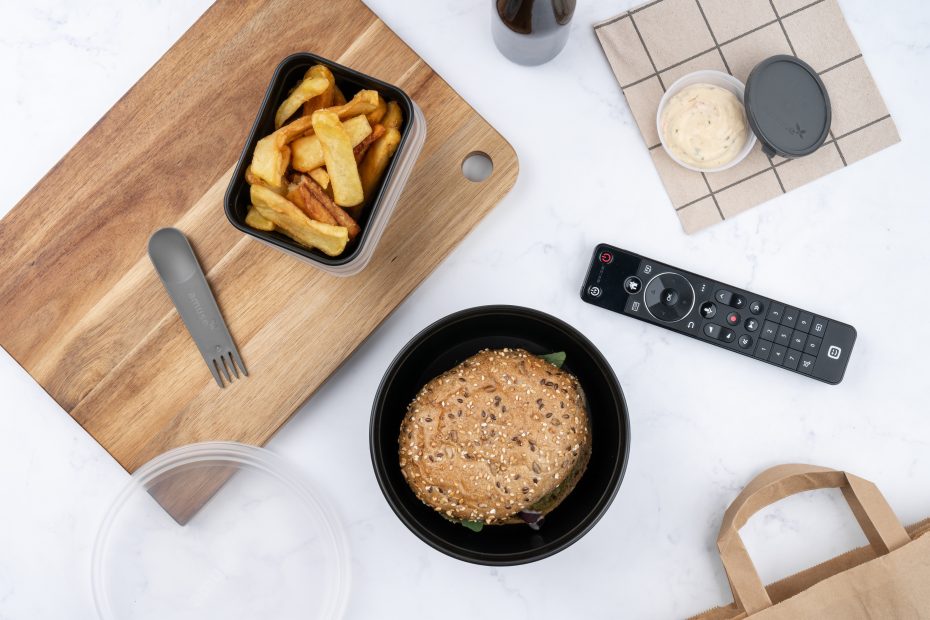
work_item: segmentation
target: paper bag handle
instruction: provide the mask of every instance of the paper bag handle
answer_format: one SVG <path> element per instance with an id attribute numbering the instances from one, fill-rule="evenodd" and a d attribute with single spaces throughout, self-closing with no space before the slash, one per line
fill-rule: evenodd
<path id="1" fill-rule="evenodd" d="M 911 541 L 910 537 L 876 486 L 870 482 L 848 473 L 828 468 L 803 464 L 788 464 L 773 467 L 762 472 L 749 483 L 731 504 L 725 513 L 717 541 L 719 551 L 736 604 L 749 615 L 769 607 L 772 603 L 740 537 L 738 531 L 752 515 L 765 507 L 794 494 L 815 489 L 840 488 L 855 517 L 877 555 L 883 555 Z"/>

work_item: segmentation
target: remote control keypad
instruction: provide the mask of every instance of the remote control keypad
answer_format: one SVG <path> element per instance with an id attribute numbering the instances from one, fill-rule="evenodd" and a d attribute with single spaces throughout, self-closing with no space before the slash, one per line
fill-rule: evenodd
<path id="1" fill-rule="evenodd" d="M 721 287 L 714 292 L 715 302 L 707 301 L 701 305 L 701 317 L 707 321 L 702 331 L 708 338 L 725 343 L 736 341 L 743 353 L 810 375 L 820 351 L 822 338 L 814 334 L 826 334 L 828 320 L 805 311 L 776 302 L 771 302 L 757 339 L 750 334 L 760 329 L 760 322 L 753 318 L 746 319 L 741 326 L 746 333 L 739 334 L 718 323 L 711 322 L 715 317 L 719 319 L 716 302 L 731 307 L 746 306 L 746 297 Z M 727 312 L 723 321 L 727 326 L 740 326 L 740 316 L 738 312 Z M 763 301 L 752 301 L 748 306 L 750 313 L 762 314 L 764 306 Z"/>
<path id="2" fill-rule="evenodd" d="M 820 350 L 822 338 L 814 334 L 825 334 L 828 321 L 821 317 L 815 317 L 812 313 L 785 306 L 777 302 L 772 302 L 760 336 L 761 341 L 771 341 L 771 346 L 764 346 L 762 351 L 758 351 L 756 356 L 776 364 L 780 364 L 792 369 L 810 374 Z M 805 353 L 807 357 L 807 364 L 802 363 Z M 787 351 L 782 351 L 780 347 L 786 347 Z"/>

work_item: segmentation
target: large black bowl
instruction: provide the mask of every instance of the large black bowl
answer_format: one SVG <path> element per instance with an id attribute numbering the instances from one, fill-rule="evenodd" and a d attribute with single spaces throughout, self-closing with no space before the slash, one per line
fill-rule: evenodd
<path id="1" fill-rule="evenodd" d="M 630 431 L 628 413 L 620 386 L 608 362 L 589 340 L 565 322 L 535 310 L 512 306 L 484 306 L 461 311 L 438 321 L 418 334 L 392 362 L 378 390 L 374 403 L 370 428 L 370 446 L 373 465 L 379 484 L 390 506 L 405 525 L 422 540 L 441 552 L 464 561 L 488 565 L 513 565 L 536 561 L 561 551 L 582 537 L 604 514 L 618 491 L 628 460 Z M 398 452 L 399 429 L 408 405 L 425 383 L 484 348 L 519 347 L 536 354 L 566 351 L 567 357 L 564 368 L 577 376 L 587 397 L 592 430 L 592 455 L 587 469 L 576 487 L 560 506 L 550 513 L 539 532 L 523 525 L 488 526 L 477 533 L 445 519 L 417 498 L 407 484 L 400 470 Z"/>

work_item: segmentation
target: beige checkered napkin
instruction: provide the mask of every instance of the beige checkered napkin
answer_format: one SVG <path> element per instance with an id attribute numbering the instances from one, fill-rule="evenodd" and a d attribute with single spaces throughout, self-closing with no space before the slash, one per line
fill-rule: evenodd
<path id="1" fill-rule="evenodd" d="M 656 0 L 595 25 L 596 33 L 686 233 L 692 233 L 730 217 L 890 146 L 901 139 L 836 0 Z M 661 147 L 655 121 L 658 104 L 666 88 L 683 75 L 703 68 L 728 72 L 744 82 L 752 68 L 764 58 L 777 54 L 792 54 L 806 61 L 816 70 L 827 87 L 832 103 L 832 127 L 827 141 L 815 154 L 795 160 L 769 159 L 758 144 L 746 159 L 728 170 L 714 173 L 695 173 L 674 163 Z"/>

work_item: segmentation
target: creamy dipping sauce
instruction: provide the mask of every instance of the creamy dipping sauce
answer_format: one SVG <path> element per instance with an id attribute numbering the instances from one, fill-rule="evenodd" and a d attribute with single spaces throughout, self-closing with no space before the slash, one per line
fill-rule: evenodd
<path id="1" fill-rule="evenodd" d="M 737 157 L 748 137 L 748 130 L 744 107 L 738 97 L 728 90 L 711 84 L 700 83 L 688 86 L 668 100 L 661 115 L 661 133 L 666 148 L 680 161 L 697 168 L 708 169 L 725 165 Z"/>

